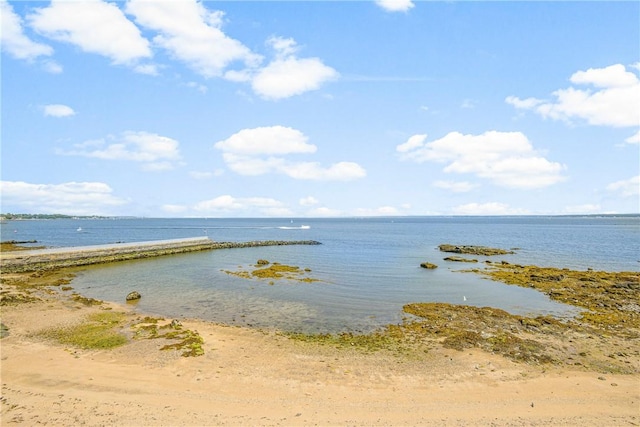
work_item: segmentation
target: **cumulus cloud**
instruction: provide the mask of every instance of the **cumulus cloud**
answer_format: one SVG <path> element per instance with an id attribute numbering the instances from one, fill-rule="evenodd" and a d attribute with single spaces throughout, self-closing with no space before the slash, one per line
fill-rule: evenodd
<path id="1" fill-rule="evenodd" d="M 73 150 L 59 150 L 57 154 L 96 158 L 106 160 L 120 160 L 140 162 L 143 170 L 152 171 L 159 171 L 173 169 L 181 158 L 178 141 L 170 138 L 151 133 L 127 131 L 117 137 L 109 136 L 104 139 L 88 141 L 75 145 Z"/>
<path id="2" fill-rule="evenodd" d="M 467 192 L 479 186 L 479 184 L 476 184 L 465 181 L 460 182 L 439 180 L 434 182 L 432 186 L 439 188 L 457 193 Z"/>
<path id="3" fill-rule="evenodd" d="M 521 99 L 515 96 L 509 96 L 504 101 L 518 109 L 532 110 L 543 117 L 558 120 L 570 121 L 574 119 L 584 120 L 591 125 L 618 127 L 639 127 L 640 107 L 640 80 L 636 72 L 628 71 L 623 64 L 616 64 L 603 68 L 591 68 L 585 71 L 579 71 L 570 76 L 570 81 L 576 86 L 589 86 L 585 88 L 570 87 L 565 89 L 560 89 L 552 93 L 554 99 L 550 100 L 534 98 Z"/>
<path id="4" fill-rule="evenodd" d="M 308 138 L 301 132 L 293 128 L 281 126 L 273 126 L 244 129 L 224 140 L 215 143 L 214 147 L 222 151 L 224 161 L 231 170 L 242 175 L 260 175 L 273 172 L 281 173 L 296 179 L 311 180 L 340 180 L 345 181 L 363 177 L 367 174 L 364 169 L 356 163 L 350 162 L 338 162 L 326 168 L 315 162 L 292 162 L 283 157 L 287 155 L 313 153 L 317 150 L 316 146 L 307 142 Z"/>
<path id="5" fill-rule="evenodd" d="M 396 151 L 400 153 L 405 153 L 415 149 L 423 146 L 425 141 L 427 137 L 427 134 L 417 134 L 419 135 L 414 135 L 409 138 L 405 143 L 401 144 L 396 147 Z"/>
<path id="6" fill-rule="evenodd" d="M 640 174 L 629 179 L 617 181 L 610 184 L 605 188 L 609 191 L 616 193 L 623 197 L 631 197 L 640 195 Z"/>
<path id="7" fill-rule="evenodd" d="M 112 208 L 126 204 L 126 201 L 113 195 L 113 191 L 108 184 L 97 182 L 70 182 L 59 184 L 35 184 L 18 181 L 1 181 L 0 186 L 4 209 L 10 209 L 18 211 L 45 213 L 54 213 L 72 215 L 107 215 L 112 213 Z"/>
<path id="8" fill-rule="evenodd" d="M 45 116 L 56 117 L 67 117 L 72 116 L 76 114 L 74 110 L 70 107 L 66 105 L 60 104 L 50 104 L 43 107 L 43 112 Z"/>
<path id="9" fill-rule="evenodd" d="M 273 126 L 269 127 L 261 127 L 241 130 L 227 139 L 216 143 L 215 147 L 223 151 L 241 155 L 272 154 L 312 153 L 318 150 L 316 146 L 307 143 L 307 137 L 301 132 L 293 128 L 281 126 Z"/>
<path id="10" fill-rule="evenodd" d="M 53 0 L 48 7 L 36 9 L 26 17 L 31 27 L 41 34 L 52 39 L 72 44 L 79 47 L 84 51 L 101 55 L 110 58 L 114 64 L 121 64 L 132 65 L 143 59 L 150 58 L 152 54 L 148 41 L 142 37 L 138 28 L 126 18 L 122 11 L 114 4 L 100 0 L 80 1 Z"/>
<path id="11" fill-rule="evenodd" d="M 495 202 L 490 202 L 486 203 L 470 203 L 457 206 L 452 209 L 452 213 L 459 215 L 520 215 L 529 213 L 525 210 L 511 207 L 507 204 Z"/>
<path id="12" fill-rule="evenodd" d="M 537 153 L 525 135 L 519 132 L 507 132 L 489 131 L 479 135 L 465 135 L 454 131 L 440 139 L 430 142 L 424 142 L 426 138 L 411 139 L 396 147 L 401 159 L 419 163 L 428 162 L 447 163 L 443 171 L 449 173 L 474 174 L 482 178 L 488 179 L 497 185 L 510 188 L 530 189 L 550 186 L 563 180 L 562 172 L 566 166 L 548 160 Z"/>
<path id="13" fill-rule="evenodd" d="M 406 12 L 415 6 L 414 5 L 413 1 L 409 0 L 376 0 L 376 4 L 383 9 L 390 12 Z"/>
<path id="14" fill-rule="evenodd" d="M 32 60 L 42 56 L 51 56 L 54 51 L 50 46 L 33 41 L 24 34 L 22 20 L 14 11 L 11 5 L 5 0 L 0 0 L 0 20 L 1 25 L 0 38 L 2 49 L 17 59 Z"/>
<path id="15" fill-rule="evenodd" d="M 326 65 L 318 58 L 298 58 L 295 54 L 298 49 L 295 40 L 273 37 L 268 40 L 268 44 L 274 49 L 276 58 L 266 66 L 258 70 L 252 77 L 252 89 L 260 96 L 267 99 L 279 99 L 286 98 L 306 92 L 319 89 L 321 85 L 327 81 L 335 79 L 339 76 L 336 70 Z M 240 78 L 235 73 L 231 78 Z"/>
<path id="16" fill-rule="evenodd" d="M 197 213 L 208 215 L 228 214 L 241 215 L 243 214 L 254 215 L 258 214 L 270 216 L 290 216 L 291 212 L 283 203 L 275 199 L 259 197 L 237 198 L 230 195 L 223 195 L 212 199 L 199 202 L 193 208 Z"/>
<path id="17" fill-rule="evenodd" d="M 135 20 L 139 25 L 160 33 L 152 39 L 154 44 L 166 50 L 175 58 L 181 61 L 198 73 L 205 77 L 217 77 L 222 75 L 224 69 L 235 61 L 240 61 L 249 66 L 254 66 L 260 62 L 261 57 L 253 53 L 240 42 L 227 36 L 222 30 L 224 13 L 220 11 L 208 11 L 202 3 L 194 0 L 154 2 L 143 0 L 130 0 L 126 6 L 126 12 L 134 16 Z"/>

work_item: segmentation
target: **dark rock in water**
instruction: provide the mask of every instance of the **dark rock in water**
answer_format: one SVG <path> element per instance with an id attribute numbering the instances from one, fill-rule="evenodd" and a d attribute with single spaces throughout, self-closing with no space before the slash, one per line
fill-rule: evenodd
<path id="1" fill-rule="evenodd" d="M 419 265 L 423 268 L 429 269 L 433 269 L 437 268 L 437 265 L 428 262 L 424 262 Z"/>
<path id="2" fill-rule="evenodd" d="M 515 252 L 502 249 L 482 246 L 478 246 L 462 245 L 460 246 L 448 244 L 439 245 L 439 250 L 443 252 L 447 252 L 463 254 L 480 255 L 488 256 L 510 254 L 516 253 Z"/>
<path id="3" fill-rule="evenodd" d="M 260 259 L 258 260 L 257 260 L 256 264 L 259 265 L 267 265 L 271 263 L 268 260 Z"/>
<path id="4" fill-rule="evenodd" d="M 141 294 L 136 291 L 132 291 L 134 292 L 130 292 L 126 297 L 126 301 L 133 301 L 138 300 L 141 298 Z"/>

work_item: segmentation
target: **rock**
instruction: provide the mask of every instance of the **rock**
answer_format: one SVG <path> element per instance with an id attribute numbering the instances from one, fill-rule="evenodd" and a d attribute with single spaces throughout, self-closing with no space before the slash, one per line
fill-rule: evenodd
<path id="1" fill-rule="evenodd" d="M 271 263 L 268 260 L 260 259 L 258 260 L 257 260 L 256 264 L 259 265 L 267 265 Z"/>
<path id="2" fill-rule="evenodd" d="M 419 265 L 423 268 L 429 269 L 433 269 L 437 268 L 437 265 L 428 262 L 424 262 Z"/>
<path id="3" fill-rule="evenodd" d="M 445 261 L 461 262 L 465 262 L 476 263 L 479 261 L 476 259 L 471 259 L 455 256 L 452 256 L 444 258 Z"/>
<path id="4" fill-rule="evenodd" d="M 463 254 L 481 255 L 488 256 L 510 254 L 516 253 L 514 252 L 501 249 L 482 246 L 476 246 L 464 245 L 460 246 L 448 244 L 439 244 L 439 250 L 443 252 L 447 252 Z"/>
<path id="5" fill-rule="evenodd" d="M 171 328 L 176 329 L 180 329 L 182 326 L 181 322 L 176 319 L 173 319 L 170 324 Z"/>
<path id="6" fill-rule="evenodd" d="M 141 298 L 141 294 L 136 291 L 132 291 L 134 292 L 130 292 L 126 297 L 126 301 L 133 301 L 138 300 Z"/>

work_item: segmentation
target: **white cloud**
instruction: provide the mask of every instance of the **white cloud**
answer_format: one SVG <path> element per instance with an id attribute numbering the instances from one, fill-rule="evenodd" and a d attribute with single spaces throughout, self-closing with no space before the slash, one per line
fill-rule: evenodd
<path id="1" fill-rule="evenodd" d="M 1 25 L 0 38 L 2 49 L 17 59 L 32 60 L 42 56 L 49 56 L 53 54 L 53 48 L 47 45 L 35 42 L 28 38 L 24 33 L 22 24 L 22 20 L 13 10 L 10 4 L 5 0 L 0 0 L 0 21 Z"/>
<path id="2" fill-rule="evenodd" d="M 216 143 L 214 147 L 223 151 L 243 155 L 279 154 L 302 153 L 314 153 L 317 149 L 316 145 L 307 144 L 307 137 L 301 132 L 293 128 L 281 126 L 272 126 L 270 127 L 261 127 L 249 129 L 243 129 L 225 140 Z"/>
<path id="3" fill-rule="evenodd" d="M 266 66 L 258 70 L 252 78 L 252 87 L 255 93 L 267 99 L 281 99 L 319 89 L 324 82 L 336 79 L 339 75 L 336 70 L 326 65 L 318 58 L 306 58 L 300 59 L 295 56 L 297 49 L 294 39 L 285 39 L 277 37 L 271 37 L 268 42 L 276 52 L 276 58 Z M 234 74 L 229 77 L 237 79 L 241 77 Z"/>
<path id="4" fill-rule="evenodd" d="M 59 184 L 34 184 L 18 181 L 1 181 L 0 186 L 4 209 L 20 210 L 25 212 L 42 213 L 53 213 L 73 215 L 105 215 L 110 214 L 113 207 L 124 205 L 126 201 L 113 195 L 113 191 L 107 184 L 99 182 L 71 182 Z"/>
<path id="5" fill-rule="evenodd" d="M 526 214 L 529 212 L 523 209 L 512 208 L 507 204 L 495 202 L 490 202 L 486 203 L 469 203 L 452 208 L 453 213 L 459 215 L 519 215 Z"/>
<path id="6" fill-rule="evenodd" d="M 640 130 L 633 135 L 625 140 L 626 143 L 633 144 L 640 144 Z"/>
<path id="7" fill-rule="evenodd" d="M 302 206 L 310 206 L 317 205 L 319 202 L 316 198 L 312 196 L 307 196 L 309 197 L 302 198 L 299 200 L 299 204 Z"/>
<path id="8" fill-rule="evenodd" d="M 110 136 L 103 140 L 88 141 L 75 145 L 73 150 L 61 150 L 57 154 L 88 157 L 106 160 L 120 160 L 140 162 L 144 171 L 159 171 L 173 169 L 181 158 L 178 141 L 170 138 L 151 133 L 127 131 L 118 137 Z"/>
<path id="9" fill-rule="evenodd" d="M 52 60 L 47 60 L 42 63 L 43 69 L 47 72 L 54 74 L 59 74 L 63 72 L 63 67 L 59 64 L 56 62 Z"/>
<path id="10" fill-rule="evenodd" d="M 45 116 L 56 117 L 67 117 L 72 116 L 76 114 L 74 110 L 70 107 L 62 104 L 50 104 L 44 106 L 43 111 Z"/>
<path id="11" fill-rule="evenodd" d="M 545 187 L 559 182 L 564 179 L 561 173 L 566 166 L 548 160 L 537 153 L 525 135 L 519 132 L 507 132 L 489 131 L 479 135 L 466 135 L 456 132 L 452 132 L 440 139 L 427 143 L 423 141 L 412 143 L 411 137 L 406 143 L 398 145 L 397 150 L 401 152 L 401 159 L 422 163 L 428 161 L 446 163 L 444 171 L 448 173 L 474 174 L 482 178 L 488 179 L 497 185 L 512 188 L 530 189 Z"/>
<path id="12" fill-rule="evenodd" d="M 551 101 L 534 98 L 521 99 L 514 96 L 507 97 L 505 101 L 519 109 L 533 110 L 544 118 L 569 121 L 573 119 L 581 119 L 592 125 L 619 127 L 635 127 L 640 125 L 640 80 L 635 72 L 627 71 L 623 64 L 615 64 L 608 67 L 575 72 L 569 80 L 575 85 L 589 85 L 595 88 L 579 89 L 571 87 L 553 92 L 555 99 Z"/>
<path id="13" fill-rule="evenodd" d="M 158 66 L 154 64 L 141 64 L 143 65 L 138 65 L 133 68 L 136 73 L 148 75 L 155 76 L 159 75 Z"/>
<path id="14" fill-rule="evenodd" d="M 186 64 L 198 73 L 205 77 L 217 77 L 222 75 L 224 69 L 235 61 L 241 61 L 250 67 L 260 63 L 261 56 L 254 54 L 240 42 L 225 35 L 221 29 L 223 22 L 223 12 L 217 11 L 210 12 L 199 2 L 194 0 L 172 1 L 164 1 L 130 0 L 126 6 L 126 12 L 134 16 L 137 23 L 159 33 L 153 40 L 154 44 L 167 50 L 173 56 Z"/>
<path id="15" fill-rule="evenodd" d="M 457 193 L 467 192 L 479 186 L 479 184 L 470 183 L 466 181 L 459 182 L 451 181 L 446 181 L 438 180 L 433 183 L 433 186 L 439 188 L 443 189 Z"/>
<path id="16" fill-rule="evenodd" d="M 246 214 L 251 215 L 260 214 L 270 216 L 287 216 L 291 215 L 291 211 L 281 202 L 275 199 L 259 197 L 241 198 L 237 198 L 230 195 L 223 195 L 215 198 L 197 203 L 193 208 L 196 212 L 207 215 L 228 214 Z"/>
<path id="17" fill-rule="evenodd" d="M 423 146 L 425 141 L 427 137 L 427 134 L 418 134 L 410 137 L 405 143 L 401 144 L 396 147 L 396 151 L 400 153 L 405 153 L 415 149 Z"/>
<path id="18" fill-rule="evenodd" d="M 350 180 L 363 177 L 367 174 L 362 167 L 352 162 L 338 162 L 326 168 L 315 162 L 291 162 L 281 156 L 292 154 L 314 153 L 318 147 L 307 142 L 308 138 L 301 132 L 292 128 L 281 126 L 272 126 L 247 129 L 243 129 L 225 140 L 215 143 L 214 147 L 223 151 L 223 158 L 228 167 L 235 172 L 242 175 L 256 176 L 272 172 L 282 173 L 296 179 L 311 180 Z"/>
<path id="19" fill-rule="evenodd" d="M 533 98 L 521 99 L 517 97 L 513 96 L 509 96 L 505 98 L 505 102 L 519 109 L 532 109 L 540 104 L 544 103 L 544 100 Z"/>
<path id="20" fill-rule="evenodd" d="M 640 195 L 640 175 L 638 175 L 626 180 L 617 181 L 608 185 L 606 189 L 611 192 L 617 193 L 623 197 L 631 197 Z"/>
<path id="21" fill-rule="evenodd" d="M 116 64 L 134 64 L 141 59 L 150 58 L 152 54 L 148 41 L 142 37 L 138 28 L 126 18 L 122 11 L 114 4 L 100 0 L 80 1 L 53 0 L 48 7 L 35 9 L 33 13 L 27 16 L 30 25 L 38 32 L 52 39 L 73 44 L 79 47 L 86 52 L 94 53 L 108 57 Z"/>
<path id="22" fill-rule="evenodd" d="M 359 164 L 352 162 L 342 162 L 336 163 L 326 168 L 322 167 L 319 163 L 313 162 L 301 162 L 297 163 L 292 163 L 282 164 L 278 170 L 295 179 L 310 180 L 330 180 L 347 181 L 362 178 L 366 176 L 366 172 Z"/>
<path id="23" fill-rule="evenodd" d="M 412 0 L 375 0 L 376 4 L 385 10 L 391 12 L 406 12 L 415 6 Z"/>

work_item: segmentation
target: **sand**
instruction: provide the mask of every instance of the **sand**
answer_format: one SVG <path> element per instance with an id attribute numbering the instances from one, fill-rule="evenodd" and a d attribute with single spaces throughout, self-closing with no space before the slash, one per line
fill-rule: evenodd
<path id="1" fill-rule="evenodd" d="M 1 425 L 61 425 L 186 426 L 195 425 L 266 426 L 279 425 L 360 426 L 481 425 L 510 426 L 619 426 L 640 424 L 640 379 L 638 375 L 615 375 L 544 365 L 527 365 L 477 350 L 457 351 L 436 346 L 420 357 L 407 357 L 381 351 L 368 354 L 361 350 L 295 341 L 277 333 L 182 319 L 183 327 L 198 331 L 205 341 L 205 355 L 198 357 L 182 357 L 178 351 L 160 351 L 160 340 L 133 340 L 124 346 L 109 350 L 83 350 L 69 347 L 41 338 L 36 332 L 57 325 L 72 324 L 105 307 L 88 307 L 53 292 L 43 301 L 2 307 L 2 321 L 11 333 L 1 340 L 2 408 Z M 115 310 L 135 310 L 130 306 L 108 305 Z"/>

